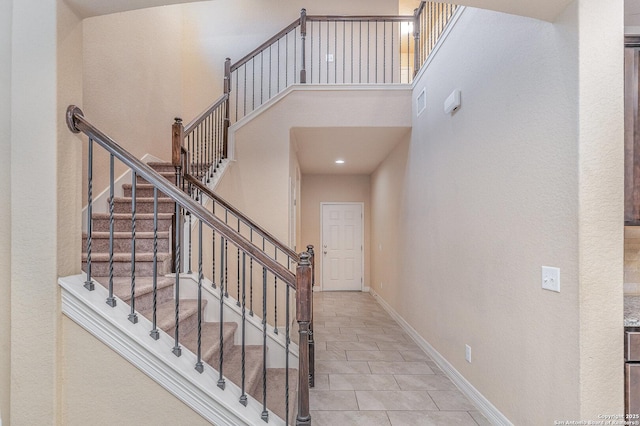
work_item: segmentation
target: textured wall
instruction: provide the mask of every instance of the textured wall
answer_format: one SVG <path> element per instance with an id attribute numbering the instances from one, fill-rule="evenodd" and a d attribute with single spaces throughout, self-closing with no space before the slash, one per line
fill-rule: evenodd
<path id="1" fill-rule="evenodd" d="M 11 339 L 11 425 L 56 425 L 58 413 L 57 400 L 57 346 L 59 313 L 58 307 L 59 293 L 57 283 L 57 192 L 56 135 L 58 122 L 57 111 L 57 88 L 56 26 L 57 6 L 55 0 L 35 1 L 27 0 L 13 3 L 12 38 L 13 45 L 12 60 L 11 127 L 13 131 L 11 137 Z"/>
<path id="2" fill-rule="evenodd" d="M 612 0 L 604 3 L 596 0 L 579 0 L 577 4 L 579 28 L 579 184 L 580 209 L 579 232 L 580 274 L 579 278 L 580 326 L 580 414 L 582 418 L 594 418 L 606 411 L 621 413 L 623 397 L 622 362 L 622 344 L 620 330 L 623 314 L 623 225 L 624 149 L 623 74 L 623 0 Z"/>
<path id="3" fill-rule="evenodd" d="M 551 424 L 555 419 L 580 418 L 581 412 L 580 324 L 584 292 L 579 252 L 590 244 L 592 254 L 603 250 L 599 246 L 579 240 L 581 205 L 580 155 L 583 144 L 578 127 L 577 13 L 573 7 L 556 24 L 468 8 L 416 85 L 415 96 L 426 87 L 427 110 L 415 119 L 410 145 L 397 147 L 372 178 L 372 197 L 375 232 L 372 244 L 373 286 L 402 316 L 515 425 Z M 621 413 L 621 406 L 609 402 L 621 397 L 622 366 L 614 361 L 618 374 L 603 380 L 597 391 L 616 395 L 592 402 Z M 541 290 L 541 265 L 561 267 L 561 293 Z M 454 88 L 462 91 L 462 108 L 453 115 L 443 114 L 443 102 Z M 610 339 L 621 334 L 622 318 L 611 303 L 619 334 L 594 333 Z M 473 363 L 464 361 L 465 344 L 472 346 Z M 612 195 L 604 198 L 617 210 L 616 191 L 610 187 Z M 616 270 L 616 265 L 604 261 L 598 265 L 609 272 Z M 594 214 L 609 214 L 601 205 L 591 205 Z M 600 354 L 614 350 L 611 346 L 598 349 Z M 590 161 L 599 158 L 588 152 Z M 621 164 L 611 161 L 614 170 Z M 615 284 L 602 291 L 617 289 Z"/>
<path id="4" fill-rule="evenodd" d="M 4 420 L 8 425 L 9 415 L 10 387 L 10 337 L 11 315 L 10 303 L 11 251 L 11 166 L 10 155 L 1 155 L 0 161 L 0 283 L 4 283 L 0 287 L 0 421 Z M 0 0 L 0 150 L 5 153 L 9 153 L 11 148 L 11 26 L 12 0 Z"/>
<path id="5" fill-rule="evenodd" d="M 138 425 L 209 425 L 207 421 L 115 352 L 87 332 L 71 320 L 64 316 L 63 323 L 64 343 L 62 369 L 66 384 L 63 397 L 63 407 L 64 414 L 61 425 L 111 425 L 115 424 Z"/>

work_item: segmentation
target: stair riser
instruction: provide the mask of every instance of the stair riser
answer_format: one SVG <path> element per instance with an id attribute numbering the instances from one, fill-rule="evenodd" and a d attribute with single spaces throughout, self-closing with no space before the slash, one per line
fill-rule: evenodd
<path id="1" fill-rule="evenodd" d="M 136 230 L 142 232 L 152 232 L 154 226 L 153 219 L 144 219 L 136 218 Z M 114 232 L 131 232 L 132 224 L 131 219 L 123 220 L 125 219 L 114 220 Z M 93 219 L 93 231 L 100 232 L 109 232 L 109 219 Z M 168 231 L 171 227 L 171 219 L 158 219 L 158 231 Z"/>
<path id="2" fill-rule="evenodd" d="M 92 261 L 92 276 L 109 276 L 109 261 Z M 153 276 L 153 261 L 138 261 L 135 266 L 137 276 Z M 131 262 L 113 262 L 114 272 L 114 276 L 119 277 L 131 276 Z M 158 275 L 165 275 L 171 273 L 171 267 L 172 263 L 170 257 L 165 260 L 158 260 L 157 265 Z M 86 262 L 83 262 L 83 270 L 86 270 Z"/>
<path id="3" fill-rule="evenodd" d="M 94 238 L 92 240 L 92 251 L 95 253 L 109 253 L 109 238 Z M 114 238 L 114 253 L 130 253 L 132 246 L 130 239 L 120 238 Z M 147 238 L 142 239 L 136 238 L 136 248 L 137 252 L 153 252 L 153 239 Z M 170 249 L 169 246 L 169 238 L 158 238 L 158 253 L 168 253 Z M 82 248 L 86 253 L 86 238 L 84 238 Z"/>
<path id="4" fill-rule="evenodd" d="M 171 164 L 167 163 L 167 164 L 154 163 L 150 163 L 149 166 L 157 172 L 160 173 L 175 173 L 175 167 Z"/>
<path id="5" fill-rule="evenodd" d="M 218 350 L 216 350 L 209 355 L 202 359 L 204 362 L 212 366 L 218 370 L 219 364 L 219 358 L 220 354 Z M 225 337 L 223 348 L 224 348 L 223 352 L 223 356 L 225 354 L 229 354 L 234 345 L 234 340 L 233 335 L 229 338 Z M 215 342 L 218 344 L 220 342 Z"/>
<path id="6" fill-rule="evenodd" d="M 144 187 L 136 187 L 136 198 L 154 198 L 154 188 Z M 132 192 L 132 188 L 129 186 L 125 186 L 127 187 L 123 187 L 124 197 L 131 197 Z M 163 198 L 168 198 L 160 191 L 158 191 L 158 196 L 159 200 Z"/>
<path id="7" fill-rule="evenodd" d="M 176 181 L 175 172 L 170 172 L 165 173 L 160 174 L 172 183 L 175 184 Z M 137 183 L 144 184 L 148 184 L 151 182 L 149 182 L 140 176 L 136 176 L 136 179 Z"/>
<path id="8" fill-rule="evenodd" d="M 197 312 L 194 314 L 180 320 L 179 325 L 179 335 L 183 336 L 189 333 L 197 328 L 198 320 Z M 175 326 L 172 327 L 165 330 L 169 335 L 174 336 L 175 334 Z"/>
<path id="9" fill-rule="evenodd" d="M 130 200 L 115 200 L 114 205 L 114 213 L 131 213 L 132 209 L 132 204 Z M 154 213 L 154 205 L 153 201 L 142 201 L 138 199 L 136 205 L 136 213 Z M 175 212 L 175 203 L 169 200 L 163 200 L 158 201 L 158 213 L 171 213 Z"/>
<path id="10" fill-rule="evenodd" d="M 141 296 L 136 296 L 136 303 L 135 307 L 137 311 L 141 311 L 152 310 L 153 304 L 153 292 L 149 292 Z M 159 305 L 173 299 L 174 295 L 174 291 L 173 286 L 169 286 L 161 289 L 158 289 L 157 294 L 157 299 L 156 303 Z"/>

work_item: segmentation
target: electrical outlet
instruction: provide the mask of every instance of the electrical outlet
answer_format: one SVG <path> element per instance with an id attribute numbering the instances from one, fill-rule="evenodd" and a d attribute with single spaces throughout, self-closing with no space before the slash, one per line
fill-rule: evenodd
<path id="1" fill-rule="evenodd" d="M 542 266 L 542 288 L 551 291 L 560 292 L 560 269 L 555 267 Z"/>
<path id="2" fill-rule="evenodd" d="M 380 285 L 380 289 L 384 288 L 383 287 L 383 283 L 381 280 Z"/>
<path id="3" fill-rule="evenodd" d="M 471 348 L 469 345 L 465 345 L 465 358 L 467 362 L 471 363 Z"/>

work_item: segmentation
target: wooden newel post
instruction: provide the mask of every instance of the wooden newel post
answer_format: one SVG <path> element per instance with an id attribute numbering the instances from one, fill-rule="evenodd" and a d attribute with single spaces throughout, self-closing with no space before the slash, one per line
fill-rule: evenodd
<path id="1" fill-rule="evenodd" d="M 314 245 L 307 245 L 307 252 L 310 256 L 311 272 L 311 319 L 309 329 L 309 384 L 312 389 L 315 385 L 315 349 L 314 332 L 313 309 L 313 291 L 315 284 L 315 262 Z"/>
<path id="2" fill-rule="evenodd" d="M 311 425 L 311 419 L 309 409 L 309 329 L 312 318 L 312 271 L 309 253 L 304 252 L 300 254 L 300 259 L 296 271 L 297 288 L 296 297 L 296 317 L 299 328 L 299 352 L 298 411 L 296 419 L 296 425 L 301 426 Z"/>
<path id="3" fill-rule="evenodd" d="M 306 21 L 307 23 L 306 14 L 306 9 L 302 8 L 301 11 L 300 21 L 301 35 L 301 60 L 300 79 L 300 83 L 305 84 L 306 82 L 306 47 L 305 43 L 306 37 Z"/>
<path id="4" fill-rule="evenodd" d="M 172 126 L 172 163 L 174 167 L 179 167 L 181 164 L 181 151 L 182 145 L 184 138 L 184 129 L 181 118 L 176 117 L 173 125 Z"/>

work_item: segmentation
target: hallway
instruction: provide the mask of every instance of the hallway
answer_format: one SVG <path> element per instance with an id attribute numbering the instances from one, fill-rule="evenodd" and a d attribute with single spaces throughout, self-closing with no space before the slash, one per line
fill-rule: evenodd
<path id="1" fill-rule="evenodd" d="M 313 424 L 317 426 L 342 425 L 392 426 L 453 425 L 485 426 L 490 424 L 443 373 L 429 356 L 425 354 L 384 310 L 370 294 L 357 292 L 316 292 L 314 296 L 314 321 L 316 348 L 316 373 L 315 386 L 310 393 L 310 405 Z"/>

